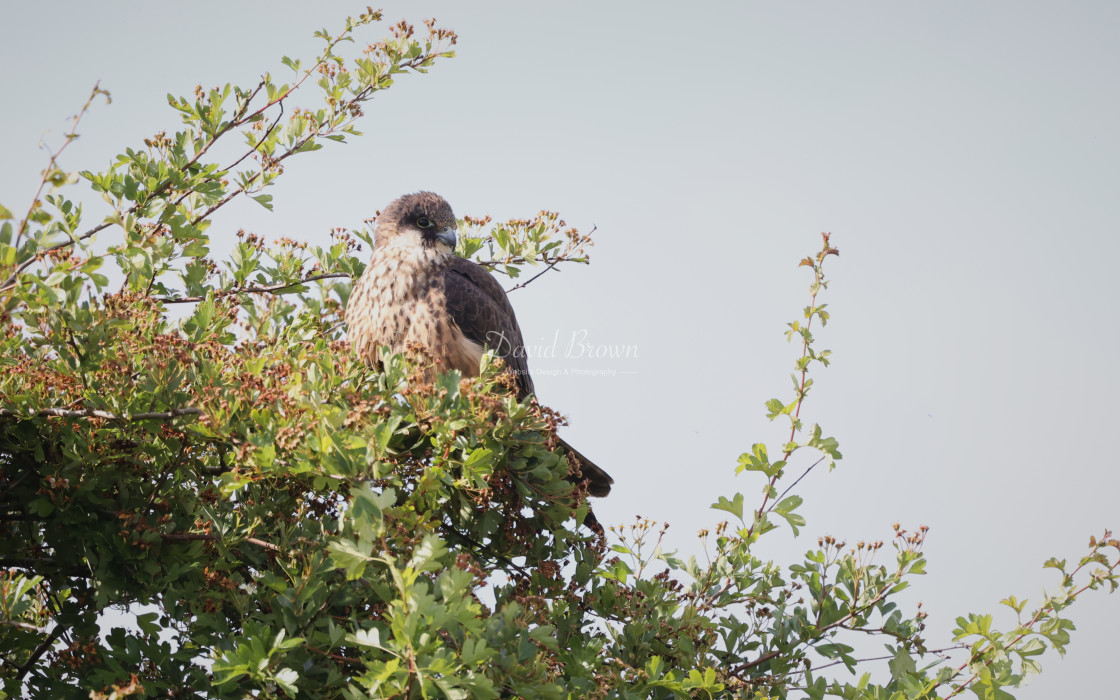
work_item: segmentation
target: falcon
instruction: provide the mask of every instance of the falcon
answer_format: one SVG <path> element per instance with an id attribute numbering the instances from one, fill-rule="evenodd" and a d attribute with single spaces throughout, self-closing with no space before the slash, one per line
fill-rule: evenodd
<path id="1" fill-rule="evenodd" d="M 519 400 L 535 392 L 527 364 L 522 334 L 506 293 L 494 277 L 480 265 L 456 255 L 457 222 L 450 206 L 442 197 L 429 191 L 402 196 L 386 207 L 377 218 L 371 263 L 353 288 L 345 313 L 349 339 L 356 352 L 372 364 L 376 362 L 378 346 L 388 346 L 393 353 L 404 353 L 411 343 L 423 348 L 446 369 L 457 369 L 465 376 L 478 376 L 482 356 L 488 348 L 505 361 L 506 370 L 514 375 Z M 586 481 L 589 496 L 603 497 L 609 493 L 614 479 L 561 439 L 561 444 L 575 458 L 579 469 L 573 480 Z"/>

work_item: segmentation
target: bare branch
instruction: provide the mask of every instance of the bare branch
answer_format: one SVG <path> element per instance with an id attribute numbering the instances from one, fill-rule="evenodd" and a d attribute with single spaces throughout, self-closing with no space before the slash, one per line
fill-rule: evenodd
<path id="1" fill-rule="evenodd" d="M 219 541 L 222 539 L 219 535 L 203 533 L 161 533 L 160 537 L 166 541 Z M 254 537 L 248 537 L 244 541 L 261 547 L 271 551 L 280 551 L 280 548 L 276 545 L 259 539 Z"/>
<path id="2" fill-rule="evenodd" d="M 76 237 L 72 237 L 67 241 L 39 251 L 36 255 L 17 266 L 6 280 L 0 288 L 0 292 L 8 291 L 15 283 L 20 273 L 32 265 L 41 260 L 43 256 L 54 251 L 69 247 L 79 241 L 87 239 L 104 229 L 109 227 L 112 223 L 104 222 Z"/>
<path id="3" fill-rule="evenodd" d="M 55 627 L 33 652 L 26 662 L 17 670 L 15 677 L 16 688 L 22 683 L 23 679 L 40 658 L 55 642 L 65 629 L 62 625 L 56 623 Z"/>
<path id="4" fill-rule="evenodd" d="M 777 497 L 767 510 L 767 513 L 772 512 L 776 505 L 780 503 L 788 492 L 792 489 L 802 480 L 818 465 L 826 458 L 822 456 L 805 470 L 801 476 L 800 476 Z"/>
<path id="5" fill-rule="evenodd" d="M 527 280 L 509 289 L 505 290 L 507 294 L 525 287 L 549 271 L 555 269 L 556 265 L 559 261 L 551 263 L 543 270 Z"/>
<path id="6" fill-rule="evenodd" d="M 64 142 L 57 151 L 50 155 L 48 165 L 43 171 L 41 180 L 28 211 L 20 223 L 15 241 L 15 247 L 19 247 L 31 216 L 38 207 L 40 194 L 57 166 L 57 160 L 65 149 L 79 136 L 76 132 L 78 125 L 98 94 L 104 94 L 109 101 L 109 93 L 99 87 L 101 81 L 97 81 L 86 102 L 74 117 L 69 131 L 65 136 Z"/>
<path id="7" fill-rule="evenodd" d="M 28 631 L 37 633 L 42 631 L 40 627 L 29 623 L 7 620 L 0 620 L 0 625 L 6 625 Z"/>
<path id="8" fill-rule="evenodd" d="M 57 408 L 44 408 L 32 412 L 31 417 L 51 416 L 73 418 L 100 418 L 108 420 L 121 421 L 156 420 L 170 420 L 174 418 L 189 415 L 198 416 L 203 414 L 203 410 L 193 407 L 171 409 L 164 412 L 149 412 L 126 415 L 120 415 L 104 411 L 92 409 L 81 409 L 77 410 Z M 0 417 L 24 417 L 24 413 L 9 409 L 0 409 Z"/>
<path id="9" fill-rule="evenodd" d="M 929 650 L 925 653 L 934 655 L 946 660 L 950 659 L 947 653 L 956 651 L 967 650 L 970 646 L 966 644 L 957 644 L 951 646 Z M 863 663 L 867 662 L 894 659 L 895 655 L 884 655 L 880 656 L 856 659 L 855 663 Z M 837 660 L 828 663 L 813 667 L 813 671 L 818 671 L 838 665 L 847 663 L 843 660 Z"/>
<path id="10" fill-rule="evenodd" d="M 257 150 L 265 141 L 277 127 L 280 120 L 284 114 L 284 106 L 282 100 L 279 104 L 280 108 L 279 114 L 265 133 L 261 137 L 253 148 L 248 151 L 236 161 L 223 170 L 230 171 L 251 155 L 257 152 Z"/>
<path id="11" fill-rule="evenodd" d="M 534 261 L 550 265 L 554 265 L 563 262 L 571 261 L 573 260 L 562 255 L 551 258 L 547 257 L 531 260 L 519 255 L 502 259 L 480 260 L 476 260 L 477 264 L 487 267 L 492 268 L 502 265 L 524 265 Z"/>

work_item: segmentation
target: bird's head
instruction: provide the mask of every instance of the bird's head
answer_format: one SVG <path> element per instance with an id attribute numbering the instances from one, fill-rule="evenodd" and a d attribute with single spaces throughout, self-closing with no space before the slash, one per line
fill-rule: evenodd
<path id="1" fill-rule="evenodd" d="M 377 246 L 423 247 L 450 254 L 454 251 L 457 239 L 457 228 L 456 219 L 448 202 L 440 196 L 431 192 L 419 192 L 402 196 L 388 205 L 377 218 L 375 240 Z"/>

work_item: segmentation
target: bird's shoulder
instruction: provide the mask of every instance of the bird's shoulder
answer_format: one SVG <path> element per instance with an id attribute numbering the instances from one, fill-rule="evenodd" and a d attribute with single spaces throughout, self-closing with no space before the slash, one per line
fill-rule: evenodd
<path id="1" fill-rule="evenodd" d="M 445 287 L 449 293 L 474 295 L 481 294 L 504 312 L 512 315 L 512 307 L 504 289 L 491 273 L 481 266 L 474 262 L 454 255 L 443 269 L 443 278 Z"/>
<path id="2" fill-rule="evenodd" d="M 503 288 L 491 273 L 476 263 L 457 257 L 444 270 L 444 284 L 447 309 L 461 331 L 469 339 L 492 350 L 507 363 L 508 368 L 517 378 L 521 398 L 534 390 L 528 370 L 523 337 L 512 306 Z"/>

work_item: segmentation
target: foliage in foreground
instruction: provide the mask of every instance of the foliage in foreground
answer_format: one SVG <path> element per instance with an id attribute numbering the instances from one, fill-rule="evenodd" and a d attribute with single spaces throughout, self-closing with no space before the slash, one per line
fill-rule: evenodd
<path id="1" fill-rule="evenodd" d="M 582 494 L 564 479 L 569 465 L 551 450 L 557 416 L 532 402 L 516 402 L 499 367 L 488 366 L 477 380 L 449 373 L 431 385 L 402 358 L 385 356 L 381 372 L 355 361 L 342 337 L 340 316 L 370 232 L 335 231 L 325 248 L 208 229 L 215 211 L 242 194 L 270 206 L 265 190 L 297 156 L 351 135 L 367 99 L 405 71 L 422 72 L 449 53 L 456 35 L 429 22 L 423 38 L 405 23 L 349 60 L 338 53 L 355 32 L 379 18 L 373 12 L 350 22 L 309 68 L 285 58 L 294 82 L 283 86 L 267 76 L 251 90 L 231 86 L 169 101 L 186 125 L 172 137 L 161 133 L 119 156 L 105 171 L 80 174 L 109 205 L 109 214 L 87 229 L 80 206 L 61 192 L 78 178 L 62 170 L 55 152 L 41 182 L 47 193 L 19 217 L 0 207 L 0 553 L 0 697 L 545 697 L 749 697 L 934 698 L 972 691 L 993 699 L 1038 670 L 1037 657 L 1048 646 L 1063 650 L 1072 626 L 1061 614 L 1086 588 L 1116 587 L 1117 543 L 1106 533 L 1073 568 L 1060 561 L 1062 585 L 1033 612 L 1009 597 L 1021 621 L 1012 631 L 995 631 L 990 615 L 961 617 L 955 647 L 929 651 L 922 636 L 924 613 L 902 611 L 893 599 L 924 568 L 923 530 L 895 529 L 888 564 L 875 561 L 882 542 L 848 546 L 828 536 L 788 566 L 754 556 L 757 540 L 782 525 L 797 533 L 806 526 L 794 488 L 806 471 L 841 458 L 836 441 L 799 419 L 811 368 L 828 363 L 809 330 L 829 317 L 818 298 L 831 245 L 801 262 L 813 272 L 811 302 L 788 336 L 801 344 L 791 399 L 768 401 L 769 416 L 790 422 L 790 442 L 773 451 L 757 444 L 739 460 L 738 471 L 765 484 L 757 503 L 740 493 L 715 495 L 724 518 L 703 536 L 707 564 L 661 552 L 659 527 L 644 519 L 600 537 L 576 525 L 587 511 Z M 550 213 L 499 225 L 467 218 L 461 251 L 514 278 L 525 268 L 584 261 L 588 240 Z M 850 642 L 870 635 L 883 640 L 889 664 L 866 674 Z M 98 621 L 109 610 L 135 612 L 135 626 L 99 634 Z M 317 84 L 322 105 L 293 109 L 294 91 Z M 211 154 L 240 137 L 244 150 L 224 163 Z M 233 249 L 222 261 L 211 256 L 211 242 Z"/>

